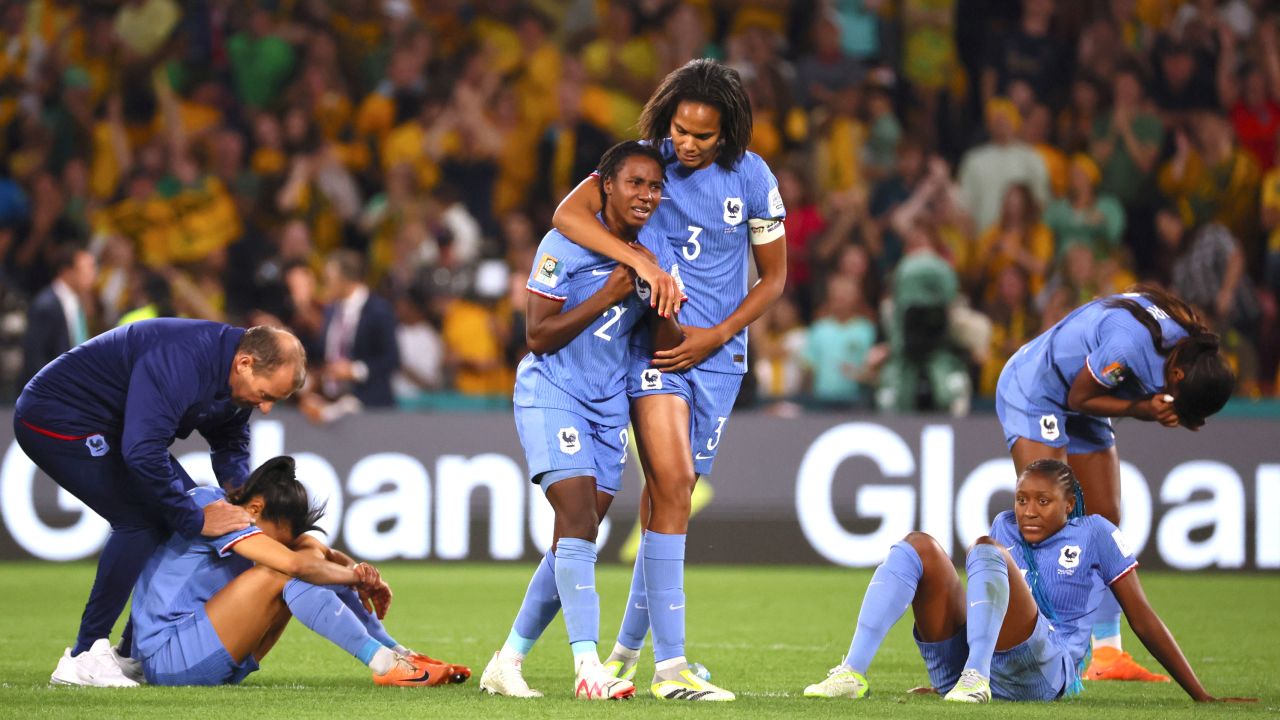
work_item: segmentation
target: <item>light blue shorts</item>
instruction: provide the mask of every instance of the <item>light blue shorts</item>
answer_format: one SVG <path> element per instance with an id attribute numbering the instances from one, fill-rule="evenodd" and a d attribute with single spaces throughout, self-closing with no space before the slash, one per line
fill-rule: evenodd
<path id="1" fill-rule="evenodd" d="M 514 411 L 516 428 L 525 452 L 530 480 L 542 486 L 544 493 L 553 482 L 572 477 L 587 476 L 595 478 L 597 490 L 614 495 L 621 489 L 622 475 L 627 458 L 628 424 L 604 426 L 593 422 L 576 413 L 561 409 L 516 406 Z"/>
<path id="2" fill-rule="evenodd" d="M 1067 688 L 1076 681 L 1077 671 L 1066 648 L 1058 642 L 1053 625 L 1043 614 L 1039 614 L 1035 628 L 1027 640 L 1008 650 L 995 652 L 992 660 L 990 686 L 994 698 L 1010 701 L 1052 701 L 1062 696 Z M 963 670 L 968 657 L 969 650 L 964 627 L 948 640 L 931 643 L 923 642 L 913 627 L 913 635 L 926 666 L 932 687 L 944 694 L 955 686 Z"/>
<path id="3" fill-rule="evenodd" d="M 662 372 L 650 366 L 650 359 L 632 352 L 627 375 L 627 394 L 632 399 L 649 395 L 674 394 L 685 400 L 690 410 L 690 442 L 693 454 L 695 472 L 699 475 L 710 475 L 721 441 L 724 427 L 734 407 L 743 379 L 743 375 L 706 371 L 695 368 L 679 373 Z"/>
<path id="4" fill-rule="evenodd" d="M 998 382 L 996 396 L 996 411 L 1010 449 L 1019 438 L 1026 438 L 1055 448 L 1066 447 L 1068 454 L 1074 455 L 1107 450 L 1115 445 L 1115 437 L 1110 418 L 1099 418 L 1067 412 L 1061 405 L 1048 398 L 1030 396 L 1019 387 L 1007 365 Z"/>
<path id="5" fill-rule="evenodd" d="M 167 641 L 155 652 L 141 661 L 148 684 L 164 686 L 209 686 L 237 684 L 260 667 L 251 653 L 242 663 L 236 663 L 222 644 L 202 606 L 193 614 L 178 621 L 169 629 Z"/>

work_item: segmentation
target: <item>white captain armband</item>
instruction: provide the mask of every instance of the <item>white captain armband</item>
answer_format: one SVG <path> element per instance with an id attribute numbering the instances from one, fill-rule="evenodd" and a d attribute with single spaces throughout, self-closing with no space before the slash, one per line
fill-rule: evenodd
<path id="1" fill-rule="evenodd" d="M 780 219 L 764 219 L 750 218 L 748 222 L 750 241 L 752 245 L 761 245 L 771 243 L 785 234 L 784 220 Z"/>

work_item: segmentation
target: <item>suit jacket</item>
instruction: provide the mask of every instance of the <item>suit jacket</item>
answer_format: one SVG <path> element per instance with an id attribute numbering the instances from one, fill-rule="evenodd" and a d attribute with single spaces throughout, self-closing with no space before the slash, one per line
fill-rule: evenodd
<path id="1" fill-rule="evenodd" d="M 391 382 L 392 377 L 400 364 L 399 348 L 396 333 L 396 319 L 392 305 L 385 299 L 371 292 L 361 310 L 348 354 L 350 360 L 363 362 L 369 370 L 364 382 L 353 382 L 353 393 L 366 407 L 391 407 L 395 403 Z M 319 346 L 322 353 L 328 344 L 337 304 L 330 304 L 325 311 L 324 326 Z"/>
<path id="2" fill-rule="evenodd" d="M 71 339 L 69 334 L 66 315 L 58 298 L 50 285 L 36 295 L 28 309 L 26 334 L 23 339 L 23 370 L 19 380 L 19 390 L 46 365 L 71 348 Z"/>

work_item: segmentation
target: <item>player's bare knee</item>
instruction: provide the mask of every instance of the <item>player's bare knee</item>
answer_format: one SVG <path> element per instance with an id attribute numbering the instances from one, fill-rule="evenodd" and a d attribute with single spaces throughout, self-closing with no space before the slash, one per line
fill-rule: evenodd
<path id="1" fill-rule="evenodd" d="M 972 552 L 978 545 L 991 545 L 1003 550 L 1004 548 L 1002 544 L 989 536 L 983 535 L 974 540 L 972 544 L 968 547 L 968 552 Z"/>
<path id="2" fill-rule="evenodd" d="M 950 559 L 937 540 L 927 533 L 920 531 L 913 531 L 904 536 L 904 541 L 911 545 L 923 562 L 941 558 L 949 563 Z"/>
<path id="3" fill-rule="evenodd" d="M 598 532 L 598 520 L 594 514 L 565 519 L 561 526 L 560 536 L 586 540 L 594 542 Z"/>

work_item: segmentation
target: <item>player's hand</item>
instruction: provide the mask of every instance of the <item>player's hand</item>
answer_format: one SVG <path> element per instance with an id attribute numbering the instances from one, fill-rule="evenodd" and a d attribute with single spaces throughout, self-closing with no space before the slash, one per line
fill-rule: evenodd
<path id="1" fill-rule="evenodd" d="M 681 298 L 681 292 L 674 278 L 651 260 L 645 260 L 634 268 L 638 277 L 651 287 L 650 306 L 656 309 L 661 317 L 670 317 L 678 312 Z"/>
<path id="2" fill-rule="evenodd" d="M 201 534 L 207 537 L 217 537 L 247 528 L 252 522 L 252 518 L 244 508 L 229 503 L 223 500 L 219 500 L 203 507 L 204 521 Z"/>
<path id="3" fill-rule="evenodd" d="M 695 366 L 723 345 L 725 341 L 720 338 L 718 331 L 713 329 L 683 326 L 684 338 L 677 346 L 668 350 L 660 350 L 654 353 L 652 366 L 665 372 L 679 372 Z"/>
<path id="4" fill-rule="evenodd" d="M 1166 427 L 1178 427 L 1179 419 L 1173 405 L 1173 397 L 1164 393 L 1157 393 L 1147 401 L 1149 417 L 1145 418 L 1155 421 Z"/>
<path id="5" fill-rule="evenodd" d="M 611 303 L 620 303 L 627 299 L 634 290 L 634 286 L 631 269 L 624 265 L 618 264 L 609 275 L 602 290 Z"/>

